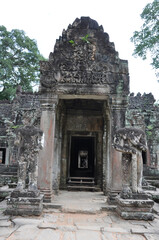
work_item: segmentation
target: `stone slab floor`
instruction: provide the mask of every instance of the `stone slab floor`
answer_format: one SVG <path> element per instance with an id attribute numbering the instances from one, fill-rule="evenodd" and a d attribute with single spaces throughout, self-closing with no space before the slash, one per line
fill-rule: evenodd
<path id="1" fill-rule="evenodd" d="M 71 192 L 61 191 L 59 196 L 55 197 L 52 206 L 47 206 L 48 208 L 44 210 L 43 214 L 39 217 L 31 216 L 33 217 L 22 217 L 18 216 L 14 217 L 6 216 L 2 213 L 6 207 L 6 202 L 4 201 L 0 203 L 0 240 L 159 240 L 159 215 L 155 213 L 155 217 L 154 221 L 145 221 L 123 220 L 114 212 L 106 210 L 102 212 L 103 206 L 106 206 L 106 197 L 101 193 L 75 192 Z"/>

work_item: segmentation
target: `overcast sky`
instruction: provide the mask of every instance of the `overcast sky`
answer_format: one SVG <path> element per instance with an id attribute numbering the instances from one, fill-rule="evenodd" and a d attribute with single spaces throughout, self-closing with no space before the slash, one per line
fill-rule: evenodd
<path id="1" fill-rule="evenodd" d="M 157 100 L 159 97 L 159 83 L 157 83 L 157 79 L 155 73 L 148 60 L 144 61 L 139 58 L 135 58 L 132 56 L 134 45 L 130 42 L 130 38 L 135 30 L 139 30 L 142 23 L 140 16 L 142 10 L 147 4 L 153 0 L 78 0 L 80 1 L 72 0 L 0 0 L 0 25 L 4 25 L 9 30 L 17 28 L 16 29 L 24 30 L 29 37 L 36 40 L 41 53 L 44 57 L 48 58 L 50 52 L 53 51 L 55 40 L 62 34 L 62 30 L 67 28 L 69 24 L 72 24 L 76 17 L 88 16 L 95 20 L 104 27 L 104 31 L 108 33 L 110 37 L 110 41 L 114 42 L 120 58 L 128 60 L 129 64 L 130 82 L 130 91 L 135 93 L 139 92 L 144 93 L 152 92 Z"/>

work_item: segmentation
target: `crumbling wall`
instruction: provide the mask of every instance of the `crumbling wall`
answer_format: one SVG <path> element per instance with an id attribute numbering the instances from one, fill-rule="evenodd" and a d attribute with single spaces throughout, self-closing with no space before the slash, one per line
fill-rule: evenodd
<path id="1" fill-rule="evenodd" d="M 35 93 L 24 93 L 20 91 L 17 91 L 17 94 L 13 101 L 0 101 L 0 149 L 5 149 L 5 164 L 10 165 L 16 163 L 17 161 L 18 154 L 17 153 L 18 150 L 14 143 L 16 135 L 15 133 L 16 129 L 24 125 L 23 121 L 27 118 L 30 119 L 30 125 L 36 126 L 39 127 L 40 125 L 40 108 L 39 95 Z"/>
<path id="2" fill-rule="evenodd" d="M 151 167 L 154 168 L 158 168 L 159 170 L 159 105 L 155 103 L 155 101 L 154 96 L 150 93 L 141 95 L 139 92 L 135 97 L 134 94 L 130 94 L 128 108 L 126 114 L 126 125 L 135 127 L 140 128 L 145 131 L 147 139 L 148 147 L 147 158 L 146 165 Z"/>
<path id="3" fill-rule="evenodd" d="M 2 100 L 1 102 L 0 100 L 0 164 L 9 164 L 9 159 L 10 145 L 11 139 L 8 138 L 7 133 L 7 124 L 8 122 L 12 122 L 14 119 L 13 113 L 12 110 L 12 103 L 10 101 L 6 100 Z"/>

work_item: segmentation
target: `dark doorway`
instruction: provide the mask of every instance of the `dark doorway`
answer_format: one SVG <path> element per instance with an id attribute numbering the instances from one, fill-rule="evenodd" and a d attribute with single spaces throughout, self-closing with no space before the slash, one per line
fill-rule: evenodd
<path id="1" fill-rule="evenodd" d="M 147 155 L 145 151 L 142 151 L 142 154 L 143 164 L 145 164 L 146 166 L 147 162 Z"/>
<path id="2" fill-rule="evenodd" d="M 70 165 L 70 177 L 94 177 L 94 137 L 82 137 L 72 136 L 71 141 L 71 146 Z"/>
<path id="3" fill-rule="evenodd" d="M 0 148 L 0 164 L 5 164 L 5 163 L 6 149 L 4 148 Z"/>

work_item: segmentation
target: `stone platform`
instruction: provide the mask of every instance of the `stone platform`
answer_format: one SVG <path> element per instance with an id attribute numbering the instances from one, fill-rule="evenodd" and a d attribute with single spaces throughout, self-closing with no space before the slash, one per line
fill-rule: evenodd
<path id="1" fill-rule="evenodd" d="M 5 210 L 5 214 L 8 215 L 12 215 L 16 216 L 17 215 L 24 216 L 28 215 L 29 216 L 33 215 L 40 216 L 43 210 L 43 195 L 39 193 L 39 191 L 36 192 L 32 191 L 23 190 L 22 192 L 18 191 L 13 191 L 11 194 L 11 196 L 6 198 L 7 202 L 7 209 Z"/>
<path id="2" fill-rule="evenodd" d="M 153 204 L 154 206 L 154 201 L 150 199 L 144 194 L 141 195 L 143 196 L 134 196 L 134 198 L 130 199 L 124 199 L 120 197 L 121 196 L 116 197 L 117 203 L 117 208 L 116 210 L 120 217 L 121 216 L 123 219 L 128 220 L 154 220 L 154 216 L 152 212 Z"/>
<path id="3" fill-rule="evenodd" d="M 66 191 L 60 191 L 58 195 L 54 195 L 54 197 L 52 203 L 44 203 L 44 212 L 51 211 L 53 212 L 57 210 L 61 212 L 74 213 L 86 213 L 91 214 L 103 211 L 104 210 L 111 210 L 115 211 L 116 206 L 110 206 L 107 202 L 107 196 L 104 195 L 103 192 L 96 192 L 72 191 L 74 192 Z"/>
<path id="4" fill-rule="evenodd" d="M 102 193 L 82 192 L 74 192 L 60 191 L 59 195 L 54 198 L 54 203 L 59 202 L 65 210 L 68 209 L 68 212 L 62 212 L 57 209 L 49 209 L 44 209 L 42 216 L 28 216 L 24 217 L 18 216 L 10 217 L 3 214 L 6 207 L 6 201 L 0 202 L 0 240 L 29 240 L 33 239 L 44 240 L 89 240 L 138 240 L 158 240 L 159 232 L 158 225 L 159 227 L 159 215 L 154 214 L 155 218 L 154 221 L 123 220 L 116 212 L 108 211 L 94 211 L 93 208 L 97 209 L 101 206 L 105 205 L 105 197 Z M 82 213 L 70 212 L 69 210 L 73 209 L 75 211 L 85 209 L 89 206 L 93 211 L 89 213 Z"/>

